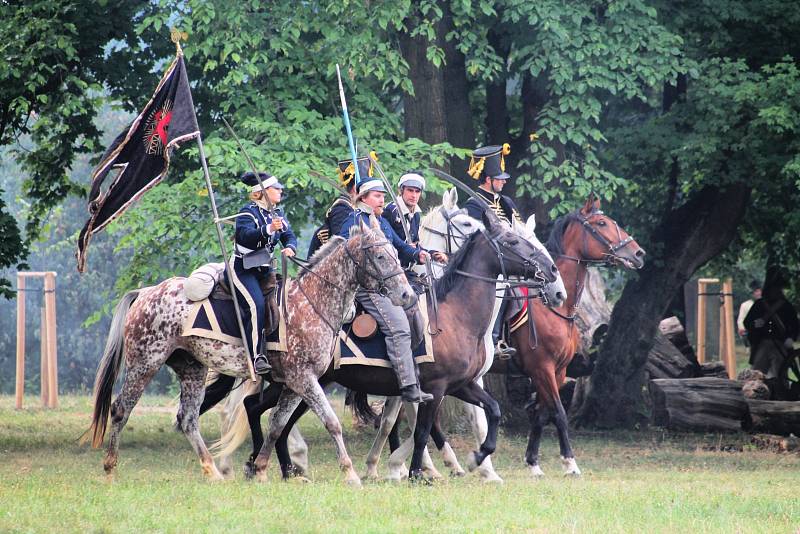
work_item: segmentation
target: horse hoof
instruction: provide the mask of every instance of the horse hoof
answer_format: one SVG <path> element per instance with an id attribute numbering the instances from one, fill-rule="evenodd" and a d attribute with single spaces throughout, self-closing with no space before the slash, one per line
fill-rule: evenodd
<path id="1" fill-rule="evenodd" d="M 492 483 L 503 484 L 504 480 L 496 473 L 492 471 L 490 472 L 485 472 L 481 471 L 479 472 L 482 482 L 488 483 Z"/>
<path id="2" fill-rule="evenodd" d="M 454 469 L 450 471 L 450 476 L 453 478 L 458 478 L 466 476 L 466 472 L 462 469 Z"/>
<path id="3" fill-rule="evenodd" d="M 479 468 L 481 462 L 478 461 L 478 454 L 476 451 L 472 451 L 468 456 L 467 462 L 468 466 L 468 471 L 472 472 Z"/>
<path id="4" fill-rule="evenodd" d="M 254 461 L 250 460 L 245 463 L 243 468 L 244 474 L 246 480 L 251 480 L 255 478 L 256 472 Z"/>
<path id="5" fill-rule="evenodd" d="M 428 468 L 423 470 L 424 474 L 425 474 L 426 478 L 433 480 L 442 480 L 445 478 L 444 477 L 437 469 L 433 468 Z"/>
<path id="6" fill-rule="evenodd" d="M 534 465 L 529 465 L 530 472 L 533 477 L 537 478 L 541 478 L 545 476 L 545 475 L 541 468 L 538 464 Z"/>
<path id="7" fill-rule="evenodd" d="M 352 476 L 350 476 L 345 479 L 345 483 L 349 486 L 354 488 L 358 488 L 358 489 L 362 488 L 362 484 L 360 478 L 356 475 Z"/>
<path id="8" fill-rule="evenodd" d="M 410 472 L 408 478 L 409 482 L 413 484 L 426 485 L 432 485 L 432 481 L 426 478 L 422 470 L 415 470 Z"/>
<path id="9" fill-rule="evenodd" d="M 562 457 L 562 466 L 564 470 L 564 476 L 570 476 L 579 477 L 581 476 L 581 472 L 574 458 L 566 458 Z"/>

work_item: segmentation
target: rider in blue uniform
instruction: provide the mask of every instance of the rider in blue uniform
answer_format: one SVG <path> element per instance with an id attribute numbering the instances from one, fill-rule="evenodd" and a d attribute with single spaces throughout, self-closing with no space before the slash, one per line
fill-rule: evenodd
<path id="1" fill-rule="evenodd" d="M 412 402 L 427 402 L 433 399 L 432 395 L 421 390 L 412 351 L 412 335 L 408 313 L 419 314 L 419 310 L 405 310 L 401 307 L 393 305 L 389 299 L 376 292 L 358 288 L 355 298 L 375 320 L 386 337 L 386 341 L 388 357 L 397 376 L 401 395 L 404 400 Z M 430 260 L 430 254 L 418 245 L 412 246 L 398 236 L 386 219 L 380 216 L 383 210 L 385 189 L 382 182 L 366 175 L 358 186 L 358 195 L 356 201 L 356 209 L 341 228 L 339 235 L 348 239 L 351 227 L 362 222 L 369 226 L 369 216 L 375 215 L 385 236 L 397 250 L 401 264 L 419 263 L 423 264 Z"/>
<path id="2" fill-rule="evenodd" d="M 283 187 L 276 177 L 263 172 L 257 174 L 249 172 L 241 176 L 241 181 L 251 187 L 250 198 L 251 202 L 241 209 L 236 219 L 234 254 L 228 266 L 232 273 L 236 296 L 239 303 L 246 335 L 244 341 L 252 359 L 256 374 L 264 374 L 271 370 L 270 364 L 263 351 L 263 332 L 266 314 L 266 305 L 261 287 L 267 280 L 272 270 L 271 262 L 273 253 L 279 242 L 282 247 L 282 254 L 290 257 L 296 254 L 297 240 L 284 214 L 278 205 L 281 199 Z"/>
<path id="3" fill-rule="evenodd" d="M 347 193 L 342 193 L 332 204 L 326 213 L 323 224 L 315 231 L 312 237 L 307 256 L 309 258 L 323 245 L 329 240 L 330 236 L 338 235 L 343 224 L 352 214 L 354 208 L 353 204 L 356 194 L 355 170 L 351 159 L 339 160 L 337 170 L 339 183 L 346 188 Z M 369 157 L 357 158 L 359 173 L 362 177 L 372 176 L 372 163 Z"/>

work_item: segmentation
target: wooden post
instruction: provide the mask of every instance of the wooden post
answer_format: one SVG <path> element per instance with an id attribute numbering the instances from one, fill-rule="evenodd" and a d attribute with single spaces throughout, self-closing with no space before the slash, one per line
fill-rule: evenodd
<path id="1" fill-rule="evenodd" d="M 48 352 L 48 395 L 50 403 L 49 408 L 58 408 L 58 379 L 56 317 L 55 280 L 56 272 L 46 272 L 44 283 L 45 299 L 45 306 Z"/>
<path id="2" fill-rule="evenodd" d="M 696 335 L 697 341 L 697 359 L 700 364 L 705 363 L 706 359 L 706 301 L 707 295 L 705 295 L 709 284 L 715 283 L 719 283 L 719 280 L 715 278 L 699 278 L 698 283 L 697 316 L 697 331 Z"/>
<path id="3" fill-rule="evenodd" d="M 49 355 L 47 340 L 46 315 L 46 311 L 43 305 L 41 309 L 40 336 L 40 380 L 41 402 L 43 407 L 49 407 L 48 371 Z"/>
<path id="4" fill-rule="evenodd" d="M 725 363 L 729 378 L 733 379 L 737 376 L 734 334 L 735 325 L 734 324 L 733 298 L 732 289 L 732 279 L 729 277 L 724 280 L 722 287 L 723 299 L 723 313 L 720 317 L 724 317 L 725 333 L 724 345 L 726 357 Z"/>
<path id="5" fill-rule="evenodd" d="M 23 405 L 24 383 L 25 351 L 25 278 L 19 275 L 17 277 L 17 286 L 18 290 L 17 297 L 17 333 L 16 356 L 16 374 L 15 397 L 15 405 L 16 409 L 22 409 Z"/>

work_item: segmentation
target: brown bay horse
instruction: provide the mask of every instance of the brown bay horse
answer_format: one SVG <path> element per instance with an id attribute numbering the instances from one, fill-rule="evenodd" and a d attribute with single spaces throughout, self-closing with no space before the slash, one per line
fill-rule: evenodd
<path id="1" fill-rule="evenodd" d="M 535 404 L 529 412 L 531 425 L 525 459 L 533 476 L 540 476 L 544 474 L 539 465 L 539 449 L 543 426 L 552 421 L 556 427 L 560 446 L 560 453 L 565 474 L 580 475 L 569 440 L 567 415 L 560 398 L 559 390 L 565 381 L 567 369 L 579 346 L 579 332 L 575 319 L 589 265 L 620 265 L 631 270 L 643 267 L 645 251 L 613 220 L 600 210 L 600 202 L 592 194 L 583 207 L 556 220 L 546 246 L 555 259 L 568 293 L 568 299 L 560 306 L 550 308 L 537 299 L 529 301 L 529 312 L 535 324 L 535 330 L 524 326 L 511 333 L 511 345 L 518 350 L 513 362 L 532 380 L 536 393 Z"/>

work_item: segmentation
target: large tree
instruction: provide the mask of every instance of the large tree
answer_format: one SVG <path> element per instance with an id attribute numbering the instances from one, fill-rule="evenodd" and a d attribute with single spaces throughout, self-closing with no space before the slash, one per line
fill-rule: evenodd
<path id="1" fill-rule="evenodd" d="M 745 245 L 772 252 L 776 262 L 791 263 L 797 261 L 797 247 L 785 247 L 785 239 L 797 230 L 796 204 L 800 199 L 796 188 L 799 180 L 800 79 L 795 61 L 784 54 L 795 54 L 795 41 L 790 38 L 800 12 L 796 7 L 778 6 L 771 2 L 732 2 L 711 6 L 668 5 L 661 12 L 666 22 L 685 37 L 687 54 L 696 61 L 687 83 L 664 87 L 662 108 L 637 113 L 621 108 L 609 119 L 611 147 L 604 158 L 614 171 L 631 177 L 633 184 L 616 204 L 639 232 L 640 241 L 648 250 L 647 266 L 629 281 L 615 307 L 608 332 L 591 379 L 589 392 L 575 419 L 581 424 L 599 426 L 631 426 L 646 419 L 644 396 L 644 366 L 658 324 L 678 290 L 702 266 L 731 247 Z M 752 47 L 741 45 L 744 41 L 759 43 Z"/>

